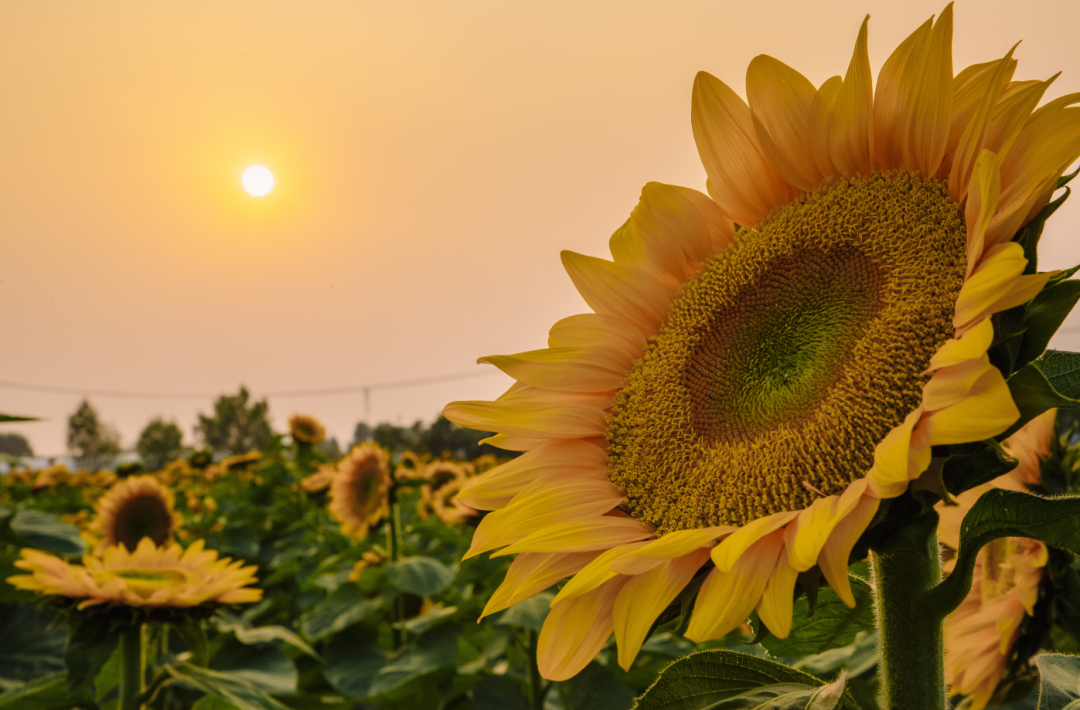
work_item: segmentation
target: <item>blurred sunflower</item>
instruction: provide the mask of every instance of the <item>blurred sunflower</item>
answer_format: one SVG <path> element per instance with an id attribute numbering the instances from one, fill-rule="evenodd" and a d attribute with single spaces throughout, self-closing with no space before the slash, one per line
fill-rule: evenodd
<path id="1" fill-rule="evenodd" d="M 336 474 L 337 470 L 336 465 L 321 465 L 317 471 L 301 479 L 300 483 L 303 489 L 310 493 L 314 493 L 324 490 L 330 486 Z"/>
<path id="2" fill-rule="evenodd" d="M 315 418 L 309 415 L 295 414 L 290 418 L 289 423 L 290 434 L 295 441 L 313 445 L 321 442 L 325 439 L 326 433 L 322 424 Z"/>
<path id="3" fill-rule="evenodd" d="M 161 546 L 167 543 L 182 523 L 182 517 L 174 509 L 173 493 L 151 475 L 127 478 L 111 488 L 95 505 L 96 518 L 88 530 L 99 537 L 94 554 L 102 555 L 107 547 L 120 545 L 133 552 L 144 538 L 148 538 L 156 545 Z"/>
<path id="4" fill-rule="evenodd" d="M 650 182 L 629 219 L 610 239 L 613 262 L 564 251 L 563 264 L 592 312 L 556 322 L 547 349 L 484 359 L 518 380 L 498 401 L 451 402 L 443 413 L 458 425 L 497 433 L 485 442 L 526 454 L 469 482 L 459 497 L 464 504 L 492 512 L 479 523 L 470 553 L 519 554 L 484 613 L 498 611 L 574 574 L 555 599 L 539 639 L 538 660 L 544 677 L 561 681 L 584 667 L 614 631 L 621 665 L 628 669 L 656 618 L 711 558 L 686 635 L 697 642 L 722 637 L 755 610 L 772 633 L 783 638 L 790 630 L 795 577 L 816 565 L 847 604 L 854 604 L 847 577 L 848 554 L 884 499 L 900 495 L 929 465 L 932 446 L 983 440 L 1005 431 L 1019 416 L 1003 377 L 986 356 L 994 335 L 991 315 L 1031 300 L 1052 274 L 1023 275 L 1027 261 L 1013 236 L 1046 202 L 1062 172 L 1080 153 L 1079 94 L 1036 107 L 1050 82 L 1013 82 L 1013 55 L 952 73 L 952 6 L 909 36 L 885 62 L 873 89 L 864 21 L 846 74 L 816 88 L 798 72 L 768 55 L 755 57 L 747 71 L 748 106 L 728 85 L 703 72 L 694 81 L 691 121 L 711 198 L 693 190 Z"/>
<path id="5" fill-rule="evenodd" d="M 191 607 L 210 602 L 232 604 L 259 601 L 263 590 L 245 587 L 256 582 L 254 566 L 244 567 L 242 561 L 233 562 L 228 558 L 219 559 L 216 551 L 204 550 L 204 541 L 198 540 L 185 550 L 175 543 L 160 548 L 145 537 L 132 553 L 120 545 L 110 547 L 100 555 L 85 555 L 81 566 L 72 564 L 52 555 L 34 549 L 24 549 L 14 565 L 32 574 L 8 577 L 7 581 L 16 588 L 84 600 L 77 605 L 79 609 L 105 603 L 138 607 Z"/>
<path id="6" fill-rule="evenodd" d="M 945 621 L 946 677 L 951 693 L 970 696 L 964 710 L 984 710 L 998 685 L 1008 672 L 1013 648 L 1025 619 L 1032 615 L 1048 560 L 1048 549 L 1041 541 L 1025 538 L 1002 538 L 987 544 L 977 555 L 972 587 L 965 600 Z M 993 481 L 957 496 L 955 506 L 939 505 L 939 538 L 944 545 L 954 551 L 959 548 L 960 529 L 963 518 L 982 494 L 993 487 L 1025 491 L 1028 485 L 1041 485 L 1041 462 L 1050 454 L 1052 439 L 1055 433 L 1056 410 L 1051 410 L 1029 422 L 1004 443 L 1006 451 L 1021 462 L 1017 468 Z M 951 570 L 954 559 L 944 565 Z"/>
<path id="7" fill-rule="evenodd" d="M 418 512 L 423 519 L 433 514 L 448 523 L 460 523 L 477 515 L 476 509 L 459 502 L 458 495 L 469 478 L 472 469 L 469 465 L 450 461 L 438 460 L 422 468 L 421 476 L 429 482 L 420 487 L 421 498 L 417 505 Z"/>
<path id="8" fill-rule="evenodd" d="M 336 473 L 330 485 L 330 500 L 328 508 L 332 516 L 339 522 L 343 533 L 362 539 L 367 535 L 368 528 L 384 517 L 389 512 L 388 495 L 391 484 L 389 458 L 384 450 L 373 444 L 363 444 L 353 448 L 351 452 L 338 463 Z"/>

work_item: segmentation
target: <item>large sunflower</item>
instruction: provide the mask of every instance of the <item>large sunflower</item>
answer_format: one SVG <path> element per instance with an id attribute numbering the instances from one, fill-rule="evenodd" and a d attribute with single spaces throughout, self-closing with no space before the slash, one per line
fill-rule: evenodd
<path id="1" fill-rule="evenodd" d="M 548 349 L 482 359 L 518 380 L 497 402 L 452 402 L 443 413 L 459 425 L 497 433 L 486 442 L 526 454 L 472 481 L 460 495 L 462 503 L 492 512 L 479 524 L 470 553 L 519 554 L 484 613 L 493 613 L 573 575 L 556 598 L 539 639 L 538 660 L 544 677 L 565 680 L 586 665 L 614 631 L 622 667 L 630 667 L 654 620 L 710 559 L 714 565 L 700 587 L 687 635 L 697 641 L 721 637 L 755 610 L 774 635 L 788 635 L 796 575 L 817 565 L 840 596 L 853 605 L 846 573 L 849 553 L 884 499 L 898 496 L 929 466 L 932 445 L 979 441 L 1000 434 L 1020 416 L 1001 373 L 989 361 L 994 314 L 1031 300 L 1051 275 L 1024 273 L 1027 260 L 1013 236 L 1045 203 L 1065 169 L 1080 153 L 1079 94 L 1036 107 L 1050 82 L 1013 82 L 1013 55 L 952 73 L 952 6 L 907 37 L 883 66 L 873 89 L 864 21 L 846 74 L 816 88 L 795 70 L 767 55 L 753 59 L 746 74 L 749 105 L 720 80 L 703 72 L 695 79 L 691 119 L 710 194 L 650 182 L 629 219 L 610 239 L 613 262 L 564 251 L 563 264 L 593 313 L 568 317 L 551 328 Z"/>
<path id="2" fill-rule="evenodd" d="M 143 538 L 150 538 L 155 545 L 162 546 L 169 542 L 182 523 L 182 516 L 174 511 L 174 497 L 171 491 L 152 476 L 137 476 L 128 478 L 112 487 L 95 505 L 96 518 L 90 529 L 101 538 L 95 549 L 95 554 L 102 555 L 107 547 L 121 545 L 133 552 Z"/>
<path id="3" fill-rule="evenodd" d="M 203 540 L 197 540 L 185 550 L 175 543 L 159 548 L 148 538 L 143 538 L 133 553 L 120 545 L 109 547 L 102 555 L 84 555 L 82 565 L 74 565 L 47 553 L 31 549 L 22 549 L 21 558 L 13 564 L 31 574 L 10 577 L 6 580 L 18 589 L 32 590 L 42 594 L 84 599 L 77 605 L 80 609 L 104 603 L 137 607 L 189 607 L 211 602 L 230 604 L 259 601 L 263 590 L 245 587 L 255 582 L 255 566 L 244 567 L 242 562 L 218 557 L 217 551 L 205 550 Z"/>
<path id="4" fill-rule="evenodd" d="M 337 465 L 337 470 L 330 484 L 330 502 L 328 508 L 331 514 L 341 525 L 342 532 L 360 539 L 366 537 L 369 527 L 385 517 L 389 511 L 388 494 L 392 483 L 389 466 L 389 458 L 384 450 L 373 444 L 363 444 L 354 447 Z"/>

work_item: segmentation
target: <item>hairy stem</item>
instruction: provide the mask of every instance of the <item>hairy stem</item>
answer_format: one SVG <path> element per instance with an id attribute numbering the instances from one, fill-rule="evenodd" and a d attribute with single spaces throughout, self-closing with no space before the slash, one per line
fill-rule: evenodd
<path id="1" fill-rule="evenodd" d="M 920 521 L 903 529 L 900 541 L 890 540 L 879 549 L 871 550 L 871 564 L 874 578 L 877 626 L 881 657 L 879 672 L 882 710 L 944 710 L 948 705 L 945 688 L 943 616 L 919 602 L 922 595 L 941 580 L 941 569 L 936 530 L 937 515 L 931 515 L 927 521 Z"/>

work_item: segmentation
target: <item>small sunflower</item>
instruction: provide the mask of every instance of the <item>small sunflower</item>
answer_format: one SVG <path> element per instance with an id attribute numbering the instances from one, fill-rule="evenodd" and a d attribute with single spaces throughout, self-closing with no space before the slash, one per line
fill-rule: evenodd
<path id="1" fill-rule="evenodd" d="M 313 445 L 323 441 L 326 435 L 325 429 L 321 423 L 315 418 L 309 415 L 295 414 L 290 418 L 289 423 L 290 434 L 295 441 Z"/>
<path id="2" fill-rule="evenodd" d="M 342 532 L 360 539 L 366 536 L 369 527 L 385 517 L 389 510 L 388 495 L 391 484 L 389 458 L 384 450 L 373 444 L 363 444 L 353 448 L 351 452 L 338 463 L 336 473 L 330 485 L 330 502 L 328 507 L 331 514 L 341 525 Z"/>
<path id="3" fill-rule="evenodd" d="M 471 468 L 467 465 L 450 461 L 438 460 L 424 467 L 419 476 L 430 482 L 420 487 L 421 498 L 417 505 L 418 512 L 423 519 L 433 514 L 448 523 L 460 523 L 477 515 L 476 509 L 459 502 L 457 497 L 468 479 Z"/>
<path id="4" fill-rule="evenodd" d="M 1032 616 L 1048 560 L 1048 549 L 1041 541 L 1025 538 L 1001 538 L 983 547 L 977 555 L 972 587 L 965 600 L 945 621 L 946 678 L 952 693 L 970 696 L 966 710 L 984 710 L 1008 670 L 1013 647 L 1025 618 Z M 954 506 L 939 505 L 939 536 L 942 543 L 953 551 L 958 549 L 963 518 L 983 493 L 994 487 L 1026 492 L 1028 485 L 1041 486 L 1041 463 L 1050 453 L 1056 425 L 1056 410 L 1050 410 L 1029 422 L 1003 444 L 1006 451 L 1021 462 L 1017 468 L 989 483 L 967 491 L 956 497 Z M 945 563 L 949 570 L 954 561 Z"/>
<path id="5" fill-rule="evenodd" d="M 156 545 L 161 546 L 168 542 L 182 523 L 182 517 L 175 511 L 172 492 L 152 476 L 137 476 L 127 478 L 111 488 L 106 494 L 99 499 L 95 507 L 96 518 L 89 530 L 101 538 L 95 549 L 96 554 L 103 554 L 107 547 L 121 545 L 133 552 L 143 539 L 148 538 Z"/>
<path id="6" fill-rule="evenodd" d="M 629 668 L 656 618 L 711 559 L 686 634 L 695 641 L 720 638 L 756 611 L 774 636 L 786 637 L 791 627 L 793 591 L 798 574 L 816 566 L 850 606 L 847 558 L 883 500 L 898 496 L 929 466 L 932 446 L 979 441 L 1002 433 L 1020 416 L 1003 376 L 986 355 L 995 335 L 990 316 L 1029 301 L 1053 274 L 1025 274 L 1024 248 L 1011 239 L 1049 199 L 1059 177 L 1080 153 L 1080 97 L 1072 94 L 1035 109 L 1052 80 L 1013 82 L 1013 54 L 952 73 L 952 5 L 921 26 L 886 60 L 873 87 L 864 20 L 846 73 L 815 87 L 797 71 L 770 56 L 757 56 L 747 69 L 747 103 L 721 81 L 703 72 L 695 80 L 690 119 L 710 194 L 650 182 L 629 219 L 610 239 L 613 262 L 564 251 L 562 263 L 593 313 L 568 317 L 551 328 L 547 349 L 483 358 L 518 381 L 497 401 L 452 402 L 443 413 L 458 425 L 495 433 L 486 443 L 526 454 L 473 480 L 459 495 L 464 504 L 492 512 L 479 523 L 470 553 L 519 554 L 484 613 L 493 613 L 573 575 L 555 599 L 539 638 L 538 661 L 544 677 L 561 681 L 579 672 L 614 633 L 621 667 Z"/>
<path id="7" fill-rule="evenodd" d="M 302 479 L 300 483 L 304 490 L 310 493 L 318 492 L 327 489 L 331 484 L 336 474 L 337 470 L 336 465 L 321 465 L 317 471 Z"/>
<path id="8" fill-rule="evenodd" d="M 107 548 L 102 555 L 84 555 L 82 565 L 75 565 L 49 554 L 34 549 L 23 549 L 15 565 L 31 574 L 10 577 L 6 580 L 18 589 L 35 591 L 41 594 L 84 599 L 78 605 L 79 609 L 106 603 L 136 607 L 191 607 L 210 602 L 233 604 L 259 601 L 263 590 L 246 588 L 257 581 L 254 576 L 255 566 L 244 567 L 242 561 L 233 562 L 228 558 L 218 559 L 217 551 L 205 550 L 203 540 L 198 540 L 185 550 L 175 543 L 159 548 L 148 538 L 144 538 L 133 553 L 119 545 Z"/>

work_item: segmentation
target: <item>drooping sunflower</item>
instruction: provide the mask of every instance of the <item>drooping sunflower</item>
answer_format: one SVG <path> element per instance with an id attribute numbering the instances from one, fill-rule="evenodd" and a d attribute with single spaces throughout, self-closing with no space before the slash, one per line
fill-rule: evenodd
<path id="1" fill-rule="evenodd" d="M 182 523 L 182 516 L 174 510 L 174 497 L 171 491 L 152 476 L 138 476 L 127 478 L 111 488 L 95 505 L 95 519 L 90 529 L 100 539 L 95 549 L 95 554 L 102 555 L 107 547 L 121 545 L 134 552 L 142 539 L 149 538 L 155 545 L 162 546 L 169 542 Z"/>
<path id="2" fill-rule="evenodd" d="M 461 523 L 477 515 L 477 510 L 461 502 L 457 496 L 470 478 L 472 467 L 468 464 L 440 460 L 432 463 L 423 468 L 421 476 L 430 482 L 420 487 L 421 499 L 418 503 L 418 512 L 423 519 L 433 514 L 446 523 Z"/>
<path id="3" fill-rule="evenodd" d="M 289 421 L 289 425 L 290 433 L 294 440 L 304 443 L 313 445 L 322 442 L 325 438 L 326 434 L 325 429 L 321 423 L 313 416 L 300 414 L 294 414 Z"/>
<path id="4" fill-rule="evenodd" d="M 1008 670 L 1013 648 L 1026 617 L 1032 616 L 1049 556 L 1048 549 L 1041 541 L 1025 538 L 1001 538 L 983 547 L 977 555 L 972 587 L 964 601 L 945 621 L 946 677 L 951 693 L 969 696 L 967 710 L 984 710 Z M 956 497 L 954 506 L 939 505 L 939 538 L 944 545 L 954 551 L 959 548 L 961 523 L 964 517 L 981 495 L 992 487 L 1026 491 L 1028 485 L 1041 485 L 1041 461 L 1050 454 L 1052 438 L 1055 434 L 1056 410 L 1050 410 L 1029 422 L 1004 443 L 1007 453 L 1021 461 L 1017 468 L 991 482 L 967 491 Z M 950 569 L 954 559 L 945 564 Z"/>
<path id="5" fill-rule="evenodd" d="M 847 579 L 849 553 L 884 499 L 899 496 L 930 464 L 931 446 L 978 441 L 1003 433 L 1020 416 L 1002 374 L 989 361 L 994 314 L 1031 300 L 1052 274 L 1023 274 L 1028 260 L 1012 236 L 1047 202 L 1058 178 L 1080 153 L 1079 94 L 1036 107 L 1050 82 L 1013 82 L 1013 54 L 952 73 L 952 6 L 908 36 L 885 63 L 873 88 L 864 20 L 847 73 L 816 88 L 796 70 L 769 56 L 758 56 L 747 69 L 747 105 L 731 88 L 705 72 L 694 80 L 691 120 L 710 194 L 650 182 L 629 219 L 610 239 L 613 262 L 564 251 L 563 264 L 592 312 L 560 320 L 551 330 L 547 349 L 482 359 L 518 380 L 498 401 L 451 402 L 443 413 L 458 425 L 497 433 L 485 442 L 526 454 L 471 481 L 459 499 L 490 514 L 479 523 L 470 553 L 518 554 L 484 613 L 493 613 L 573 575 L 555 599 L 539 640 L 538 661 L 545 678 L 572 677 L 615 632 L 621 666 L 628 668 L 659 614 L 711 559 L 686 635 L 697 642 L 720 637 L 743 622 L 754 608 L 772 633 L 783 638 L 790 629 L 796 575 L 817 566 L 847 604 L 854 604 Z"/>
<path id="6" fill-rule="evenodd" d="M 382 448 L 373 444 L 361 444 L 353 448 L 351 452 L 338 463 L 336 473 L 330 485 L 330 500 L 328 508 L 332 516 L 339 522 L 343 533 L 362 539 L 367 535 L 368 528 L 387 515 L 389 509 L 388 497 L 391 481 L 388 456 Z"/>
<path id="7" fill-rule="evenodd" d="M 337 465 L 321 465 L 317 471 L 302 479 L 299 484 L 309 493 L 314 493 L 328 489 L 337 473 Z"/>
<path id="8" fill-rule="evenodd" d="M 136 607 L 191 607 L 210 602 L 233 604 L 259 601 L 263 590 L 246 587 L 257 581 L 253 574 L 257 568 L 226 558 L 219 559 L 216 551 L 204 549 L 204 541 L 197 540 L 185 550 L 175 543 L 161 548 L 145 537 L 132 553 L 121 545 L 110 546 L 100 555 L 85 555 L 81 565 L 76 565 L 39 550 L 23 549 L 15 565 L 31 574 L 8 577 L 7 581 L 17 588 L 39 592 L 44 595 L 59 595 L 84 600 L 77 605 L 79 609 L 106 603 Z"/>

